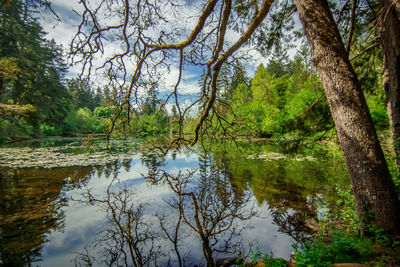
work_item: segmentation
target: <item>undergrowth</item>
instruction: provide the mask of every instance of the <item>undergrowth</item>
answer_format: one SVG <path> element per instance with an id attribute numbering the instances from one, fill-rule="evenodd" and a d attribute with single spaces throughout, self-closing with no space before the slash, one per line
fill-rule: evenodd
<path id="1" fill-rule="evenodd" d="M 364 224 L 358 220 L 355 208 L 353 195 L 350 188 L 346 189 L 342 189 L 337 186 L 336 190 L 338 197 L 334 205 L 325 204 L 324 207 L 320 207 L 318 220 L 319 230 L 312 239 L 292 246 L 295 252 L 293 258 L 297 266 L 302 267 L 324 267 L 336 263 L 361 263 L 368 262 L 370 266 L 400 266 L 400 236 L 396 239 L 390 238 L 383 230 L 378 228 L 372 224 Z M 263 254 L 257 250 L 256 253 L 251 252 L 250 257 L 253 263 L 263 261 L 266 266 L 286 266 L 283 260 L 274 259 L 272 252 L 269 254 Z"/>

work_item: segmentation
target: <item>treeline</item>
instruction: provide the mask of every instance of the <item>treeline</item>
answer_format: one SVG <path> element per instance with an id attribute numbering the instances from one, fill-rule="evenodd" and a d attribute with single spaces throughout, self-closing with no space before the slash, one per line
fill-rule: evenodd
<path id="1" fill-rule="evenodd" d="M 5 142 L 10 140 L 50 135 L 71 135 L 79 133 L 105 133 L 110 127 L 118 107 L 118 92 L 107 87 L 93 89 L 88 82 L 77 79 L 66 80 L 67 66 L 64 60 L 65 56 L 62 47 L 56 44 L 54 40 L 50 41 L 45 38 L 46 34 L 38 22 L 37 15 L 41 7 L 39 3 L 14 0 L 15 1 L 0 1 L 0 142 Z M 154 97 L 145 100 L 139 115 L 143 115 L 140 121 L 133 118 L 128 125 L 123 121 L 118 121 L 115 127 L 117 134 L 121 129 L 128 130 L 138 133 L 158 133 L 168 131 L 169 118 L 164 108 L 155 111 L 156 101 Z M 122 117 L 127 117 L 123 112 Z"/>

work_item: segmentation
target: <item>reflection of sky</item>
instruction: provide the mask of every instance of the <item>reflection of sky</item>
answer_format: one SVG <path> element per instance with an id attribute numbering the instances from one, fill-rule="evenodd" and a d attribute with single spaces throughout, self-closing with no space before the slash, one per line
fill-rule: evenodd
<path id="1" fill-rule="evenodd" d="M 40 266 L 70 266 L 77 252 L 82 252 L 83 248 L 99 237 L 99 233 L 106 228 L 106 215 L 103 209 L 78 202 L 69 201 L 69 205 L 64 208 L 65 216 L 65 227 L 62 232 L 54 231 L 48 235 L 49 242 L 45 244 L 42 253 L 44 261 L 40 262 Z M 174 198 L 171 190 L 165 185 L 149 185 L 143 176 L 148 172 L 141 159 L 136 158 L 131 160 L 129 172 L 123 167 L 118 170 L 117 182 L 110 189 L 117 190 L 123 186 L 127 186 L 135 193 L 134 200 L 138 203 L 145 203 L 145 215 L 149 223 L 158 229 L 158 223 L 153 215 L 162 212 L 169 217 L 172 226 L 177 217 L 167 202 Z M 244 247 L 251 241 L 255 242 L 252 246 L 266 252 L 273 251 L 275 256 L 288 258 L 293 240 L 288 235 L 278 232 L 278 226 L 274 225 L 272 217 L 268 215 L 268 208 L 267 204 L 260 206 L 254 205 L 256 199 L 252 198 L 248 205 L 259 211 L 261 216 L 244 222 L 236 222 L 237 225 L 250 227 L 241 234 Z M 104 199 L 104 194 L 107 189 L 112 178 L 99 177 L 95 174 L 84 188 L 67 191 L 67 196 L 76 200 L 83 199 L 81 194 L 89 188 L 94 196 Z M 179 240 L 183 250 L 189 255 L 192 262 L 200 261 L 203 259 L 200 240 L 197 235 L 188 230 L 188 226 L 183 226 L 182 236 Z M 197 154 L 177 153 L 175 161 L 170 157 L 166 158 L 165 170 L 170 173 L 177 173 L 178 171 L 191 170 L 198 167 Z M 198 181 L 194 180 L 187 188 L 195 188 Z M 165 248 L 171 245 L 167 242 L 160 240 Z"/>

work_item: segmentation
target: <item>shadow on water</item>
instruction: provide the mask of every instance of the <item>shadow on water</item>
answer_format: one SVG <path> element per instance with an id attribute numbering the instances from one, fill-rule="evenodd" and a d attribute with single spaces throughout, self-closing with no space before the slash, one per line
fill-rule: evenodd
<path id="1" fill-rule="evenodd" d="M 272 251 L 279 257 L 289 258 L 291 243 L 302 242 L 311 236 L 305 220 L 317 217 L 318 207 L 333 198 L 334 183 L 346 183 L 348 178 L 341 158 L 329 150 L 319 147 L 300 155 L 284 155 L 269 144 L 244 143 L 236 147 L 212 147 L 205 151 L 200 149 L 171 152 L 165 156 L 143 148 L 135 159 L 115 162 L 104 166 L 43 169 L 0 169 L 1 263 L 8 266 L 24 266 L 38 261 L 37 265 L 50 266 L 56 262 L 60 266 L 88 266 L 187 266 L 202 265 L 211 266 L 239 255 L 248 255 L 250 250 L 258 248 L 266 252 Z"/>

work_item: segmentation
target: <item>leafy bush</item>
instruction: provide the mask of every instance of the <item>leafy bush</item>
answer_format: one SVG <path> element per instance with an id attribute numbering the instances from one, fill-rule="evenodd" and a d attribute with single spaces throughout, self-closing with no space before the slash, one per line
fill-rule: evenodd
<path id="1" fill-rule="evenodd" d="M 317 239 L 310 242 L 306 242 L 303 249 L 299 249 L 296 245 L 293 246 L 296 252 L 295 257 L 296 265 L 300 267 L 305 266 L 311 266 L 320 267 L 327 266 L 333 263 L 351 263 L 368 261 L 375 255 L 370 241 L 364 238 L 356 237 L 343 236 L 344 233 L 338 232 L 333 235 L 333 238 L 332 242 L 326 243 L 321 239 Z"/>
<path id="2" fill-rule="evenodd" d="M 292 245 L 295 250 L 295 256 L 294 258 L 296 262 L 296 266 L 303 267 L 315 266 L 316 267 L 324 267 L 329 265 L 333 263 L 332 258 L 334 257 L 328 247 L 323 244 L 319 241 L 317 242 L 306 242 L 304 247 L 301 251 L 296 245 Z"/>
<path id="3" fill-rule="evenodd" d="M 336 191 L 338 195 L 338 199 L 336 201 L 336 207 L 332 212 L 333 218 L 330 219 L 348 227 L 346 230 L 348 234 L 354 234 L 358 232 L 358 226 L 359 228 L 357 214 L 355 208 L 354 196 L 352 193 L 351 187 L 347 189 L 342 189 L 336 185 Z"/>
<path id="4" fill-rule="evenodd" d="M 40 125 L 40 130 L 42 135 L 45 136 L 54 136 L 59 135 L 61 131 L 56 129 L 54 126 L 48 125 L 44 123 Z"/>
<path id="5" fill-rule="evenodd" d="M 4 119 L 0 118 L 0 142 L 5 142 L 11 139 L 26 138 L 27 138 L 34 135 L 35 134 L 34 129 L 35 128 L 31 125 L 23 118 L 11 117 L 13 118 L 8 119 Z"/>
<path id="6" fill-rule="evenodd" d="M 79 129 L 81 133 L 95 133 L 96 131 L 96 122 L 90 109 L 86 107 L 78 109 L 78 110 L 76 114 L 76 118 L 75 118 L 78 128 Z"/>
<path id="7" fill-rule="evenodd" d="M 139 119 L 132 119 L 131 122 L 131 127 L 133 132 L 137 134 L 150 134 L 150 135 L 166 133 L 169 132 L 169 119 L 167 115 L 163 113 L 159 112 L 157 113 L 149 114 L 145 114 L 141 115 Z"/>
<path id="8" fill-rule="evenodd" d="M 113 116 L 116 112 L 117 111 L 117 107 L 115 106 L 108 106 L 104 107 L 96 107 L 93 113 L 94 113 L 94 116 L 98 118 L 102 118 L 109 119 L 113 117 Z"/>
<path id="9" fill-rule="evenodd" d="M 263 254 L 257 248 L 256 252 L 252 251 L 251 250 L 249 255 L 251 262 L 255 264 L 261 261 L 263 262 L 265 266 L 270 267 L 285 267 L 286 265 L 283 259 L 278 259 L 274 258 L 273 252 Z M 244 259 L 240 256 L 237 260 L 237 264 L 238 263 Z M 248 266 L 244 263 L 241 264 L 240 267 L 243 267 Z"/>
<path id="10" fill-rule="evenodd" d="M 94 114 L 89 108 L 85 107 L 77 110 L 73 109 L 70 110 L 64 120 L 65 125 L 65 129 L 67 132 L 90 133 L 103 133 L 105 128 L 109 125 L 111 119 L 107 116 L 111 116 L 107 109 L 103 108 L 96 108 Z"/>
<path id="11" fill-rule="evenodd" d="M 4 121 L 1 117 L 0 120 L 0 143 L 4 143 L 10 140 L 10 138 L 11 137 L 7 136 L 7 130 L 9 127 L 9 121 L 5 120 Z"/>
<path id="12" fill-rule="evenodd" d="M 76 110 L 73 108 L 71 108 L 67 115 L 64 119 L 65 129 L 66 132 L 77 132 L 79 131 L 78 128 L 75 118 L 76 116 Z"/>

